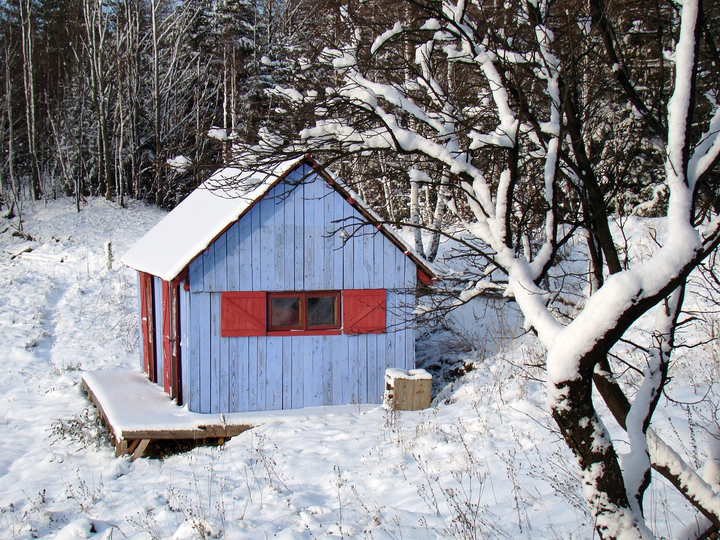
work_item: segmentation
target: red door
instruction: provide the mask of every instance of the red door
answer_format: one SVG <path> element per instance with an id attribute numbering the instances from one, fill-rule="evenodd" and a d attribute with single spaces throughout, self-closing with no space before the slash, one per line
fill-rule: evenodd
<path id="1" fill-rule="evenodd" d="M 170 394 L 172 398 L 176 399 L 178 405 L 182 405 L 181 371 L 180 354 L 179 296 L 179 288 L 181 280 L 171 282 L 169 301 L 170 317 Z"/>
<path id="2" fill-rule="evenodd" d="M 171 339 L 170 292 L 170 286 L 169 282 L 162 280 L 162 311 L 163 315 L 162 326 L 162 341 L 163 361 L 163 387 L 166 392 L 171 393 Z"/>
<path id="3" fill-rule="evenodd" d="M 180 404 L 182 400 L 180 383 L 181 379 L 180 374 L 179 306 L 179 300 L 178 293 L 179 281 L 168 282 L 163 280 L 162 288 L 163 330 L 163 389 Z"/>

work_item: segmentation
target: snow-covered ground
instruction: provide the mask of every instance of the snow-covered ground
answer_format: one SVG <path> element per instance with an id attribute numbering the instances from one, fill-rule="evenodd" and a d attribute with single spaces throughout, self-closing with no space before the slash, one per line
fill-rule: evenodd
<path id="1" fill-rule="evenodd" d="M 122 367 L 139 370 L 134 275 L 116 263 L 108 269 L 106 243 L 110 241 L 116 258 L 165 214 L 161 211 L 135 202 L 126 209 L 98 198 L 76 213 L 69 199 L 26 205 L 24 229 L 32 241 L 13 236 L 12 222 L 0 219 L 0 466 L 0 538 L 130 538 L 134 539 L 245 538 L 313 538 L 326 537 L 379 539 L 492 538 L 593 538 L 593 529 L 573 464 L 546 412 L 541 371 L 526 367 L 542 357 L 530 338 L 511 342 L 503 336 L 521 331 L 509 306 L 505 318 L 490 317 L 495 311 L 476 305 L 479 324 L 467 306 L 456 319 L 456 332 L 426 336 L 421 357 L 455 357 L 473 370 L 441 390 L 432 410 L 394 414 L 382 409 L 326 414 L 285 423 L 266 424 L 217 447 L 202 447 L 161 459 L 116 458 L 79 383 L 83 371 Z M 659 483 L 649 495 L 649 520 L 659 536 L 673 537 L 692 514 Z M 681 380 L 694 378 L 702 392 L 716 374 L 713 358 L 699 362 L 692 351 L 679 359 Z M 702 463 L 702 434 L 668 422 L 688 455 Z"/>

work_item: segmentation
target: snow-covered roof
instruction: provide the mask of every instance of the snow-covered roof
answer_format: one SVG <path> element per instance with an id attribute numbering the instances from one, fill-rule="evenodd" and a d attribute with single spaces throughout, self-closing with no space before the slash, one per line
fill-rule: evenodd
<path id="1" fill-rule="evenodd" d="M 142 271 L 169 281 L 180 275 L 190 262 L 224 232 L 231 224 L 242 216 L 256 202 L 266 195 L 276 184 L 301 165 L 307 164 L 317 168 L 317 163 L 309 157 L 279 163 L 271 172 L 249 171 L 228 167 L 219 170 L 187 197 L 121 257 L 121 262 L 135 270 Z M 382 220 L 354 192 L 328 171 L 318 171 L 339 193 L 351 198 L 356 209 L 371 223 L 379 224 Z M 405 252 L 422 271 L 431 279 L 436 277 L 437 272 L 417 255 L 396 232 L 389 227 L 382 226 L 381 230 L 398 248 Z"/>

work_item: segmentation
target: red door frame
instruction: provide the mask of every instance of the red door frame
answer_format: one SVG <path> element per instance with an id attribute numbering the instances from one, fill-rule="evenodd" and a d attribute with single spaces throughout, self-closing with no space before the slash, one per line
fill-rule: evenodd
<path id="1" fill-rule="evenodd" d="M 171 332 L 170 299 L 170 283 L 164 280 L 162 282 L 162 311 L 163 315 L 162 326 L 162 340 L 163 362 L 163 389 L 170 394 L 172 385 L 171 380 Z"/>
<path id="2" fill-rule="evenodd" d="M 145 372 L 152 381 L 157 382 L 156 374 L 155 349 L 155 331 L 154 318 L 155 314 L 153 288 L 153 277 L 149 274 L 140 272 L 141 320 L 141 326 L 143 349 L 143 367 Z"/>

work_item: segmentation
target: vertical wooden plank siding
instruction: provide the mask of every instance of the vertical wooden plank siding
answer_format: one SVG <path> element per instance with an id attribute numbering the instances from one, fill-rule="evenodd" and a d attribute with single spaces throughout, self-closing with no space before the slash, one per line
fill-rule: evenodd
<path id="1" fill-rule="evenodd" d="M 324 336 L 312 336 L 312 360 L 313 368 L 312 372 L 311 391 L 313 406 L 319 406 L 323 405 L 323 383 L 325 374 L 323 368 L 323 342 Z"/>
<path id="2" fill-rule="evenodd" d="M 297 408 L 339 403 L 380 402 L 384 388 L 384 372 L 387 367 L 414 368 L 414 331 L 398 315 L 414 297 L 410 290 L 415 286 L 415 267 L 402 252 L 374 227 L 367 224 L 355 232 L 360 214 L 321 179 L 316 177 L 300 185 L 279 184 L 222 235 L 189 266 L 190 293 L 181 293 L 183 391 L 190 410 L 201 412 L 234 412 Z M 220 337 L 220 292 L 227 290 L 255 291 L 337 290 L 365 288 L 387 288 L 388 333 L 332 336 Z M 345 238 L 338 233 L 343 224 L 348 227 L 351 238 Z M 290 183 L 302 177 L 303 170 L 290 174 Z"/>
<path id="3" fill-rule="evenodd" d="M 285 290 L 294 290 L 294 254 L 293 249 L 294 241 L 293 236 L 294 232 L 292 222 L 289 223 L 286 221 L 288 202 L 287 198 L 291 196 L 290 186 L 282 182 L 276 189 L 278 194 L 274 201 L 275 205 L 273 219 L 273 226 L 271 232 L 271 241 L 274 247 L 273 261 L 272 262 L 277 283 L 282 284 Z"/>
<path id="4" fill-rule="evenodd" d="M 260 383 L 258 376 L 258 347 L 257 343 L 260 338 L 256 337 L 247 337 L 248 349 L 247 358 L 244 359 L 248 367 L 248 406 L 247 411 L 254 411 L 259 410 L 258 401 L 258 387 Z"/>
<path id="5" fill-rule="evenodd" d="M 323 248 L 323 224 L 322 198 L 323 192 L 319 180 L 305 182 L 303 197 L 304 227 L 304 246 L 303 251 L 305 259 L 305 272 L 303 286 L 303 290 L 321 290 L 327 281 L 325 262 L 327 254 Z"/>
<path id="6" fill-rule="evenodd" d="M 184 383 L 183 387 L 186 403 L 191 411 L 201 412 L 200 387 L 200 363 L 201 359 L 200 320 L 204 317 L 209 317 L 209 313 L 202 312 L 199 300 L 201 293 L 195 293 L 187 292 L 188 301 L 184 305 L 187 312 L 186 317 L 187 321 L 183 323 L 182 332 L 186 336 L 184 340 L 187 344 L 183 358 L 186 368 L 183 372 Z"/>
<path id="7" fill-rule="evenodd" d="M 230 290 L 228 287 L 228 254 L 228 235 L 227 232 L 222 235 L 213 243 L 214 251 L 214 276 L 213 291 L 217 292 Z"/>
<path id="8" fill-rule="evenodd" d="M 261 269 L 260 261 L 261 255 L 261 233 L 260 208 L 261 203 L 253 207 L 243 219 L 249 219 L 251 225 L 250 248 L 250 253 L 249 260 L 253 267 L 251 287 L 249 290 L 255 291 L 268 290 L 261 287 L 261 279 L 260 275 Z"/>
<path id="9" fill-rule="evenodd" d="M 367 372 L 367 334 L 361 334 L 354 336 L 349 336 L 355 338 L 355 350 L 351 352 L 350 360 L 356 362 L 357 391 L 359 403 L 368 403 Z"/>
<path id="10" fill-rule="evenodd" d="M 210 385 L 211 391 L 211 411 L 214 413 L 224 412 L 229 410 L 229 389 L 230 385 L 229 376 L 229 340 L 220 337 L 220 325 L 221 321 L 220 314 L 220 306 L 221 298 L 219 293 L 210 293 L 211 311 L 211 332 L 210 347 L 212 363 L 210 373 L 211 381 Z"/>
<path id="11" fill-rule="evenodd" d="M 300 408 L 304 407 L 304 365 L 305 363 L 303 343 L 304 341 L 301 336 L 294 336 L 290 338 L 292 351 L 291 362 L 292 366 L 291 381 L 292 389 L 291 408 Z"/>
<path id="12" fill-rule="evenodd" d="M 355 364 L 354 358 L 351 361 L 351 343 L 354 343 L 349 339 L 344 339 L 338 343 L 342 350 L 338 353 L 341 372 L 341 391 L 342 395 L 341 399 L 343 404 L 358 403 L 356 392 L 354 390 L 354 383 L 351 366 Z"/>
<path id="13" fill-rule="evenodd" d="M 360 367 L 357 352 L 358 336 L 346 334 L 341 342 L 342 347 L 343 387 L 343 403 L 361 403 L 359 388 Z M 350 204 L 345 203 L 341 206 L 342 222 L 346 229 L 341 233 L 342 248 L 341 253 L 344 262 L 343 266 L 342 283 L 341 289 L 354 289 L 354 274 L 356 263 L 356 256 L 355 247 L 357 243 L 357 237 L 350 237 L 353 233 L 352 217 L 357 214 Z"/>
<path id="14" fill-rule="evenodd" d="M 259 232 L 260 246 L 259 250 L 255 247 L 253 255 L 254 261 L 258 261 L 260 266 L 260 277 L 259 290 L 274 290 L 272 286 L 276 284 L 277 277 L 275 274 L 275 247 L 274 243 L 275 237 L 275 216 L 277 212 L 276 205 L 279 201 L 276 188 L 270 196 L 266 196 L 255 208 L 259 209 L 260 221 L 260 227 Z"/>
<path id="15" fill-rule="evenodd" d="M 298 339 L 305 338 L 301 340 L 302 344 L 302 353 L 301 351 L 302 365 L 303 395 L 303 407 L 311 407 L 316 405 L 314 397 L 313 386 L 315 383 L 314 363 L 315 357 L 315 336 L 298 336 Z"/>
<path id="16" fill-rule="evenodd" d="M 267 338 L 257 338 L 257 378 L 258 384 L 257 393 L 256 410 L 265 410 L 267 399 L 267 388 L 268 384 L 267 373 Z"/>
<path id="17" fill-rule="evenodd" d="M 291 197 L 288 202 L 288 206 L 292 207 L 293 225 L 294 270 L 293 279 L 293 290 L 305 290 L 305 284 L 304 279 L 306 275 L 304 245 L 305 240 L 304 229 L 304 184 L 295 186 Z"/>
<path id="18" fill-rule="evenodd" d="M 238 288 L 235 290 L 244 291 L 248 291 L 252 290 L 252 275 L 253 271 L 252 258 L 253 255 L 251 243 L 251 231 L 252 233 L 251 220 L 248 215 L 246 218 L 239 221 L 236 225 L 238 233 L 235 239 L 237 243 L 237 260 Z"/>
<path id="19" fill-rule="evenodd" d="M 389 359 L 387 353 L 388 343 L 392 338 L 392 333 L 388 333 L 384 334 L 379 334 L 375 335 L 377 346 L 377 355 L 375 361 L 375 368 L 377 371 L 376 392 L 379 392 L 373 402 L 382 402 L 385 386 L 385 382 L 384 378 L 385 372 L 388 367 L 403 367 L 403 364 L 396 364 L 394 359 Z"/>
<path id="20" fill-rule="evenodd" d="M 333 399 L 333 373 L 337 370 L 332 352 L 330 336 L 321 336 L 320 343 L 321 350 L 320 357 L 320 368 L 322 385 L 321 400 L 322 405 L 331 405 L 338 402 Z"/>
<path id="21" fill-rule="evenodd" d="M 204 274 L 203 261 L 203 256 L 202 254 L 189 264 L 189 279 L 190 287 L 193 292 L 201 292 L 205 290 L 203 278 Z"/>
<path id="22" fill-rule="evenodd" d="M 237 411 L 242 410 L 242 387 L 243 381 L 241 359 L 241 340 L 233 339 L 222 339 L 223 345 L 223 352 L 226 356 L 223 363 L 226 367 L 228 382 L 228 411 Z M 243 280 L 242 271 L 241 248 L 240 237 L 242 233 L 240 222 L 235 222 L 227 232 L 227 252 L 228 256 L 226 266 L 228 274 L 227 283 L 227 291 L 249 290 L 240 288 Z"/>
<path id="23" fill-rule="evenodd" d="M 193 303 L 197 311 L 192 314 L 198 317 L 198 322 L 199 356 L 198 360 L 199 366 L 199 376 L 197 382 L 199 386 L 199 410 L 196 412 L 207 413 L 211 412 L 211 382 L 210 378 L 211 362 L 211 323 L 210 294 L 206 293 L 193 294 Z"/>
<path id="24" fill-rule="evenodd" d="M 280 338 L 282 343 L 281 364 L 282 362 L 281 370 L 282 384 L 281 409 L 292 409 L 292 357 L 293 353 L 292 346 L 292 336 L 284 336 Z"/>
<path id="25" fill-rule="evenodd" d="M 232 342 L 237 344 L 236 355 L 232 360 L 233 370 L 239 378 L 239 382 L 235 402 L 238 406 L 232 410 L 239 411 L 246 411 L 250 410 L 249 405 L 249 375 L 248 370 L 249 346 L 248 339 L 233 339 Z"/>
<path id="26" fill-rule="evenodd" d="M 384 269 L 374 264 L 374 241 L 376 238 L 373 228 L 369 226 L 362 226 L 361 231 L 362 255 L 360 260 L 356 259 L 355 288 L 358 289 L 373 288 L 373 283 L 381 281 L 385 274 Z M 359 277 L 357 266 L 360 267 Z"/>
<path id="27" fill-rule="evenodd" d="M 326 341 L 328 348 L 328 354 L 331 365 L 331 393 L 330 404 L 340 404 L 344 403 L 343 388 L 345 381 L 347 366 L 347 362 L 344 361 L 345 357 L 345 348 L 341 340 L 332 339 L 336 336 L 327 336 Z"/>
<path id="28" fill-rule="evenodd" d="M 345 255 L 343 251 L 343 238 L 340 233 L 340 227 L 342 227 L 345 208 L 350 205 L 340 199 L 330 186 L 323 182 L 322 183 L 326 192 L 324 199 L 324 234 L 326 237 L 326 246 L 330 263 L 328 266 L 328 277 L 329 281 L 328 288 L 334 290 L 343 290 L 343 275 Z M 351 259 L 347 263 L 352 264 Z"/>
<path id="29" fill-rule="evenodd" d="M 367 398 L 368 402 L 380 402 L 378 391 L 384 384 L 384 376 L 385 370 L 381 368 L 378 356 L 379 352 L 378 341 L 378 334 L 367 334 L 363 336 L 366 340 L 367 353 L 366 368 L 367 388 L 368 396 Z M 382 338 L 388 334 L 381 334 Z M 378 371 L 380 368 L 382 371 Z"/>
<path id="30" fill-rule="evenodd" d="M 268 337 L 266 341 L 267 350 L 266 357 L 267 374 L 266 378 L 267 382 L 266 391 L 265 410 L 277 410 L 282 409 L 283 405 L 282 394 L 283 396 L 283 379 L 282 375 L 283 363 L 283 337 Z"/>
<path id="31" fill-rule="evenodd" d="M 282 256 L 285 262 L 285 279 L 287 283 L 287 290 L 299 290 L 303 281 L 297 282 L 298 275 L 297 263 L 300 258 L 295 248 L 297 228 L 295 222 L 295 200 L 297 197 L 297 186 L 288 186 L 286 193 L 286 199 L 283 205 L 283 210 L 284 244 Z M 302 278 L 301 272 L 299 277 Z"/>
<path id="32" fill-rule="evenodd" d="M 240 276 L 239 243 L 238 239 L 240 226 L 236 221 L 228 230 L 225 236 L 227 257 L 226 262 L 226 278 L 225 291 L 236 291 L 240 290 Z"/>
<path id="33" fill-rule="evenodd" d="M 216 261 L 215 260 L 215 243 L 213 243 L 202 253 L 204 275 L 203 273 L 204 290 L 210 292 L 217 291 L 215 284 L 216 275 L 215 268 Z"/>
<path id="34" fill-rule="evenodd" d="M 190 327 L 189 309 L 190 299 L 190 292 L 185 290 L 183 284 L 180 284 L 178 290 L 179 312 L 179 326 L 178 330 L 179 334 L 180 366 L 180 387 L 182 391 L 182 398 L 183 404 L 189 404 L 191 399 L 190 395 L 191 389 L 191 379 L 188 375 L 191 369 L 189 359 L 190 358 L 189 337 L 191 332 Z"/>

